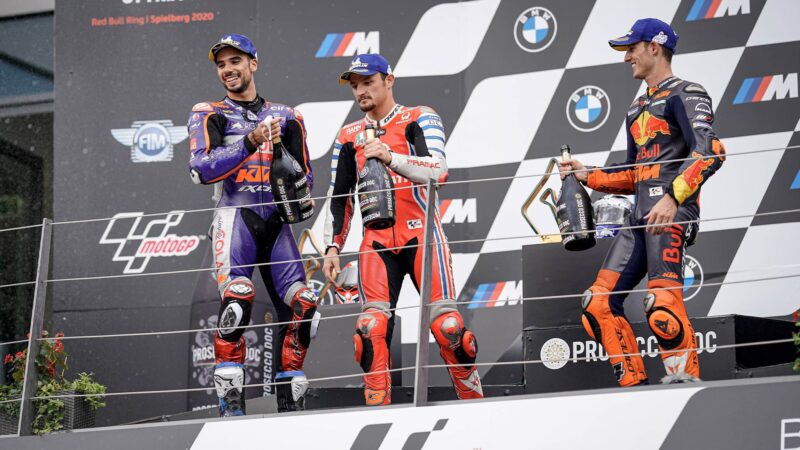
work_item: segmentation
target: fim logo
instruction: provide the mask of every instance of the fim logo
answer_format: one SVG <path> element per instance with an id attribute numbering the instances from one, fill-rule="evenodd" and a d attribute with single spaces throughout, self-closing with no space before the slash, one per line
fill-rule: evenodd
<path id="1" fill-rule="evenodd" d="M 316 58 L 339 57 L 345 57 L 368 53 L 380 53 L 380 40 L 378 31 L 371 31 L 367 32 L 331 33 L 326 35 L 315 55 Z"/>
<path id="2" fill-rule="evenodd" d="M 686 18 L 686 21 L 693 21 L 717 18 L 728 16 L 733 16 L 741 14 L 750 14 L 750 0 L 723 0 L 719 1 L 705 0 L 695 0 Z"/>
<path id="3" fill-rule="evenodd" d="M 439 206 L 441 221 L 443 224 L 458 223 L 477 223 L 477 198 L 469 198 L 464 200 L 460 199 L 446 199 L 441 201 Z"/>
<path id="4" fill-rule="evenodd" d="M 589 85 L 590 86 L 584 86 L 576 90 L 570 95 L 566 108 L 566 113 L 570 124 L 577 130 L 583 132 L 590 132 L 599 128 L 605 123 L 609 116 L 610 112 L 610 102 L 606 93 L 598 87 Z"/>
<path id="5" fill-rule="evenodd" d="M 791 73 L 787 74 L 780 74 L 749 78 L 745 79 L 739 89 L 733 103 L 734 104 L 761 102 L 773 100 L 779 100 L 798 97 L 798 73 Z"/>
<path id="6" fill-rule="evenodd" d="M 154 121 L 134 121 L 130 128 L 112 129 L 111 134 L 118 142 L 131 148 L 131 160 L 136 163 L 145 162 L 158 162 L 171 161 L 173 157 L 173 145 L 180 143 L 188 137 L 188 132 L 185 126 L 173 126 L 173 122 L 169 120 L 156 120 Z"/>
<path id="7" fill-rule="evenodd" d="M 491 283 L 484 283 L 480 284 L 474 294 L 467 308 L 471 309 L 497 307 L 501 306 L 519 304 L 522 297 L 523 287 L 523 283 L 521 279 L 519 282 L 511 281 L 507 281 Z"/>
<path id="8" fill-rule="evenodd" d="M 539 52 L 551 45 L 555 38 L 557 30 L 557 24 L 555 16 L 547 9 L 542 7 L 533 7 L 526 10 L 516 19 L 514 30 L 514 37 L 517 44 L 521 49 L 527 52 Z"/>
<path id="9" fill-rule="evenodd" d="M 175 211 L 167 214 L 164 219 L 154 218 L 141 227 L 143 212 L 118 213 L 110 220 L 98 244 L 116 245 L 117 249 L 112 257 L 112 261 L 126 263 L 123 274 L 143 273 L 152 257 L 185 256 L 197 249 L 203 236 L 178 236 L 168 231 L 181 223 L 184 213 Z M 119 222 L 127 222 L 133 220 L 126 232 L 125 225 L 118 225 Z"/>

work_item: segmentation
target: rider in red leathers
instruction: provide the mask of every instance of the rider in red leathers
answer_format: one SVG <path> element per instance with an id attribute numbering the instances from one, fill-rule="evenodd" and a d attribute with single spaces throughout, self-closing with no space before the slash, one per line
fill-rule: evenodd
<path id="1" fill-rule="evenodd" d="M 361 110 L 367 113 L 365 117 L 342 128 L 334 145 L 332 179 L 329 196 L 333 195 L 326 205 L 327 217 L 325 228 L 326 258 L 323 271 L 329 279 L 334 280 L 339 269 L 339 255 L 347 236 L 354 206 L 352 196 L 336 196 L 342 194 L 353 194 L 361 171 L 367 158 L 377 158 L 385 164 L 394 182 L 396 199 L 396 221 L 395 226 L 381 230 L 365 229 L 359 257 L 359 284 L 364 305 L 358 320 L 354 340 L 356 359 L 365 371 L 365 400 L 367 405 L 391 404 L 390 354 L 389 349 L 394 323 L 392 309 L 396 307 L 403 277 L 409 273 L 416 286 L 421 279 L 422 252 L 417 245 L 423 243 L 423 237 L 427 194 L 423 185 L 430 179 L 444 181 L 447 177 L 447 165 L 444 152 L 445 135 L 441 119 L 435 111 L 425 106 L 407 107 L 395 103 L 392 91 L 394 80 L 389 63 L 379 54 L 362 54 L 354 57 L 349 70 L 341 75 L 340 84 L 349 83 Z M 452 274 L 451 257 L 438 212 L 434 211 L 433 238 L 438 245 L 432 259 L 431 294 L 431 330 L 440 348 L 440 354 L 446 363 L 455 365 L 448 368 L 457 396 L 462 399 L 484 397 L 475 363 L 477 344 L 474 334 L 465 327 L 462 317 L 454 304 L 456 296 Z M 365 137 L 366 124 L 375 125 L 379 137 L 370 140 Z"/>

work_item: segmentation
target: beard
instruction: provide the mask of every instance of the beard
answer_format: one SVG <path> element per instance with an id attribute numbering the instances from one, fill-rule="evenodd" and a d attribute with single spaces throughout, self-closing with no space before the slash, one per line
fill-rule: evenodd
<path id="1" fill-rule="evenodd" d="M 227 91 L 238 94 L 245 92 L 248 88 L 251 82 L 251 78 L 244 75 L 243 73 L 239 75 L 241 82 L 237 87 L 229 88 L 223 79 L 223 84 Z"/>
<path id="2" fill-rule="evenodd" d="M 360 101 L 358 103 L 360 108 L 362 112 L 367 112 L 371 111 L 376 108 L 376 104 L 374 102 L 370 101 L 370 102 L 363 106 L 362 105 Z"/>

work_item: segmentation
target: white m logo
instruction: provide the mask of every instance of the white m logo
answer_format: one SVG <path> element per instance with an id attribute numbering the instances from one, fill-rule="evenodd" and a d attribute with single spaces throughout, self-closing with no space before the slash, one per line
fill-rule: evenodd
<path id="1" fill-rule="evenodd" d="M 477 222 L 477 200 L 474 198 L 470 198 L 465 200 L 459 199 L 452 199 L 442 200 L 440 204 L 440 210 L 442 223 L 473 223 Z"/>
<path id="2" fill-rule="evenodd" d="M 798 98 L 798 73 L 790 73 L 784 76 L 780 74 L 773 75 L 772 79 L 769 84 L 763 96 L 762 101 L 777 99 L 783 99 L 787 97 L 792 98 Z"/>
<path id="3" fill-rule="evenodd" d="M 731 16 L 742 14 L 750 14 L 750 0 L 722 0 L 714 15 L 715 19 L 726 15 Z"/>
<path id="4" fill-rule="evenodd" d="M 368 33 L 364 32 L 355 32 L 347 48 L 342 56 L 353 56 L 357 54 L 374 53 L 380 53 L 380 39 L 378 31 L 372 31 Z"/>

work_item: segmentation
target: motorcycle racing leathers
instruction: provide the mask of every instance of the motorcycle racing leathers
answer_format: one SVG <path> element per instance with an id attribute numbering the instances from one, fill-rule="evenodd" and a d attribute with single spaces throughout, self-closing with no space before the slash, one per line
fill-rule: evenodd
<path id="1" fill-rule="evenodd" d="M 684 259 L 686 240 L 696 233 L 696 221 L 699 217 L 699 188 L 724 162 L 725 149 L 711 128 L 714 120 L 711 99 L 702 86 L 670 76 L 634 101 L 627 112 L 626 128 L 628 145 L 626 160 L 621 167 L 589 168 L 587 186 L 597 191 L 635 196 L 635 207 L 629 219 L 630 226 L 641 226 L 647 223 L 644 217 L 663 196 L 671 196 L 678 206 L 674 222 L 669 231 L 659 235 L 649 234 L 645 228 L 625 229 L 615 238 L 595 282 L 584 294 L 582 322 L 589 335 L 603 345 L 610 356 L 610 361 L 620 386 L 631 386 L 647 381 L 644 364 L 630 325 L 624 315 L 623 301 L 628 294 L 615 292 L 630 290 L 647 274 L 648 290 L 644 303 L 648 324 L 657 339 L 667 374 L 665 382 L 685 381 L 700 378 L 700 372 L 695 335 L 683 303 Z M 646 165 L 627 166 L 636 162 Z M 691 158 L 685 161 L 671 160 Z"/>
<path id="2" fill-rule="evenodd" d="M 268 102 L 258 96 L 253 102 L 238 102 L 226 97 L 223 101 L 198 103 L 193 107 L 188 124 L 190 136 L 190 176 L 197 184 L 215 184 L 215 197 L 217 204 L 212 223 L 211 235 L 216 275 L 221 301 L 219 316 L 219 331 L 215 333 L 214 346 L 216 364 L 214 377 L 220 404 L 220 415 L 244 415 L 244 360 L 246 352 L 242 326 L 248 326 L 255 289 L 251 280 L 255 263 L 271 263 L 259 267 L 269 295 L 273 302 L 280 322 L 293 322 L 280 328 L 279 337 L 282 347 L 277 363 L 277 389 L 279 410 L 303 409 L 303 396 L 307 384 L 302 368 L 307 349 L 314 330 L 311 322 L 297 322 L 315 317 L 317 298 L 306 286 L 304 272 L 299 253 L 291 228 L 281 220 L 272 196 L 268 177 L 272 155 L 271 140 L 257 148 L 246 136 L 268 117 L 281 118 L 281 135 L 284 145 L 303 168 L 310 184 L 314 181 L 309 161 L 304 122 L 300 113 L 285 105 Z"/>
<path id="3" fill-rule="evenodd" d="M 392 159 L 387 168 L 396 189 L 395 226 L 381 230 L 366 229 L 360 246 L 359 263 L 359 289 L 364 302 L 354 338 L 355 357 L 365 372 L 365 400 L 367 405 L 389 404 L 391 400 L 390 354 L 389 349 L 394 323 L 392 311 L 396 306 L 403 278 L 408 273 L 417 288 L 421 279 L 422 249 L 427 193 L 424 185 L 431 179 L 443 182 L 447 176 L 447 166 L 444 151 L 445 135 L 440 117 L 429 107 L 405 107 L 397 104 L 386 117 L 376 122 L 367 117 L 342 128 L 334 145 L 332 163 L 332 178 L 326 210 L 325 241 L 327 247 L 343 248 L 353 214 L 354 203 L 352 195 L 336 196 L 342 194 L 353 194 L 365 162 L 363 151 L 366 123 L 377 126 L 379 139 L 391 150 Z M 463 320 L 454 303 L 456 296 L 452 274 L 450 253 L 437 208 L 434 212 L 433 238 L 436 244 L 432 262 L 430 308 L 431 330 L 440 348 L 440 354 L 447 364 L 455 364 L 448 368 L 457 396 L 462 399 L 483 397 L 479 375 L 475 365 L 477 343 L 474 334 L 464 326 Z"/>

